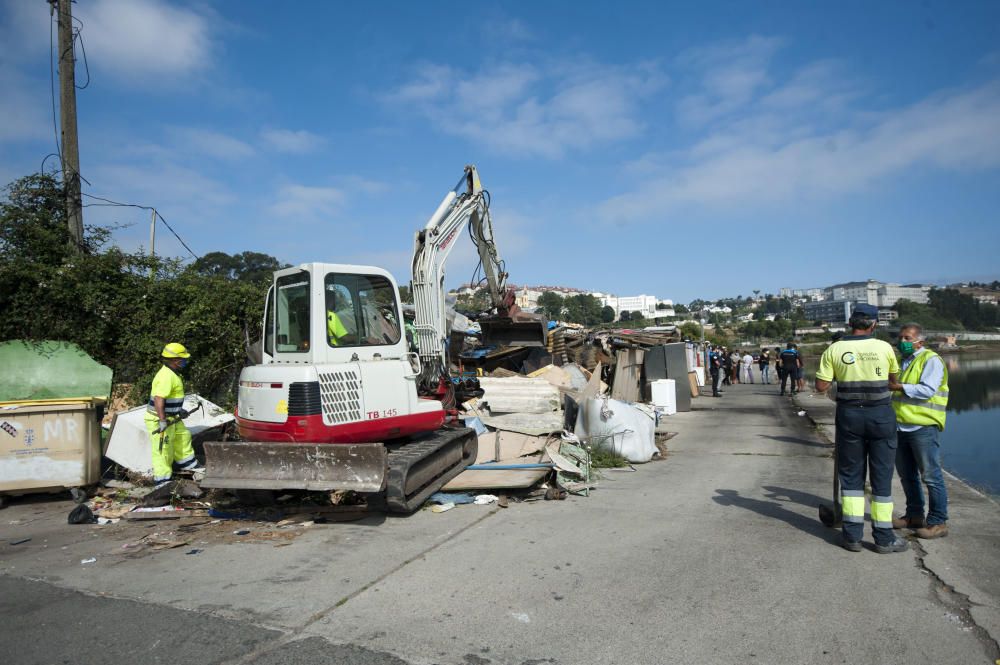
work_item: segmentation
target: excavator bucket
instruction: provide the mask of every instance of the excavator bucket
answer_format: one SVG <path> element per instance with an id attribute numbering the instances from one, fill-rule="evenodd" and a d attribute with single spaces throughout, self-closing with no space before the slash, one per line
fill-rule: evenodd
<path id="1" fill-rule="evenodd" d="M 547 331 L 546 322 L 540 319 L 513 319 L 509 317 L 492 316 L 478 318 L 481 329 L 483 345 L 493 345 L 499 347 L 546 347 Z"/>
<path id="2" fill-rule="evenodd" d="M 204 446 L 206 461 L 205 477 L 200 484 L 205 487 L 235 489 L 302 489 L 316 491 L 349 490 L 361 492 L 378 492 L 384 489 L 388 465 L 388 452 L 382 443 L 336 444 L 242 442 L 206 442 Z"/>

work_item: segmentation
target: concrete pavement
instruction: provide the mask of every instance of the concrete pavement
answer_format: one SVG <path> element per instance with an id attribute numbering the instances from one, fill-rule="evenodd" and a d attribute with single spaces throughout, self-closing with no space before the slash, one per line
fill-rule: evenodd
<path id="1" fill-rule="evenodd" d="M 836 546 L 840 535 L 817 520 L 818 503 L 829 500 L 833 450 L 818 428 L 772 385 L 729 387 L 722 398 L 698 397 L 694 411 L 669 417 L 666 427 L 676 432 L 667 459 L 623 471 L 608 471 L 592 497 L 498 507 L 460 506 L 450 512 L 317 526 L 291 541 L 257 540 L 234 542 L 193 535 L 191 546 L 205 551 L 186 556 L 186 546 L 131 559 L 121 547 L 137 536 L 134 527 L 67 526 L 68 501 L 19 501 L 0 514 L 0 649 L 4 663 L 58 663 L 66 653 L 80 653 L 76 662 L 100 662 L 138 654 L 152 662 L 171 660 L 228 663 L 815 663 L 993 663 L 1000 655 L 996 645 L 1000 524 L 996 503 L 952 483 L 954 506 L 951 536 L 905 553 L 879 556 L 870 547 L 854 555 Z M 195 630 L 190 646 L 201 655 L 193 660 L 169 637 Z M 77 639 L 106 647 L 101 651 L 70 650 Z"/>

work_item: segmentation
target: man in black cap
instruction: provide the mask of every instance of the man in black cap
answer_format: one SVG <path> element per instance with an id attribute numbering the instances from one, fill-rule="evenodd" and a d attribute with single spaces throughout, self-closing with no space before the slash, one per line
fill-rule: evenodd
<path id="1" fill-rule="evenodd" d="M 871 518 L 875 548 L 878 553 L 902 552 L 908 548 L 908 542 L 894 535 L 893 524 L 891 486 L 896 453 L 896 418 L 891 402 L 890 383 L 896 384 L 900 367 L 890 344 L 873 337 L 878 317 L 878 308 L 868 304 L 857 304 L 849 320 L 850 333 L 828 347 L 822 355 L 816 375 L 816 390 L 824 393 L 833 381 L 837 382 L 836 440 L 843 518 L 843 548 L 860 553 L 864 526 L 865 504 L 864 482 L 867 467 L 872 491 Z"/>

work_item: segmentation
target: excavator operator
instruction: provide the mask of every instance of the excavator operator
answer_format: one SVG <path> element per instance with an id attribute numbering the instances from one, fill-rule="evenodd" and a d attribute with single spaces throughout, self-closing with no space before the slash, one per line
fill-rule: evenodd
<path id="1" fill-rule="evenodd" d="M 327 321 L 328 343 L 332 346 L 354 343 L 354 337 L 345 326 L 341 318 L 336 312 L 341 299 L 335 290 L 326 290 Z"/>

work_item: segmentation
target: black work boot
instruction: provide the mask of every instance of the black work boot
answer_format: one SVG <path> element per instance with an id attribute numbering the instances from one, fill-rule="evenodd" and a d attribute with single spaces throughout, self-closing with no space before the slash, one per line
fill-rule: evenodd
<path id="1" fill-rule="evenodd" d="M 881 554 L 903 552 L 909 549 L 909 543 L 904 539 L 896 537 L 894 541 L 885 545 L 880 545 L 876 544 L 876 551 Z"/>

